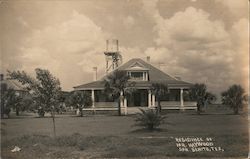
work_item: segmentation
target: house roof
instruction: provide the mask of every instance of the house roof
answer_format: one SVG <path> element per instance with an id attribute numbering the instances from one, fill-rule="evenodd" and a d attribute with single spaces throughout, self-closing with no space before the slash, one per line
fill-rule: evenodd
<path id="1" fill-rule="evenodd" d="M 141 68 L 137 70 L 141 70 L 148 71 L 149 75 L 149 81 L 136 81 L 135 83 L 135 87 L 142 88 L 146 87 L 146 88 L 151 86 L 152 83 L 163 83 L 167 84 L 169 88 L 181 88 L 179 87 L 188 88 L 192 86 L 192 84 L 191 83 L 181 80 L 177 79 L 162 71 L 150 64 L 139 58 L 134 58 L 130 60 L 117 68 L 116 70 L 135 70 L 135 68 Z M 112 73 L 111 71 L 110 73 L 102 78 L 101 79 L 101 80 L 88 83 L 74 87 L 75 90 L 97 89 L 103 89 L 104 87 L 104 80 L 108 75 Z"/>
<path id="2" fill-rule="evenodd" d="M 0 82 L 7 85 L 7 88 L 12 89 L 16 91 L 26 91 L 24 88 L 24 87 L 21 83 L 16 80 L 11 79 L 7 79 Z"/>
<path id="3" fill-rule="evenodd" d="M 91 82 L 78 86 L 74 87 L 75 90 L 87 90 L 96 89 L 94 90 L 100 89 L 98 90 L 104 89 L 104 85 L 105 85 L 104 81 L 98 80 L 100 81 L 95 81 Z M 138 88 L 149 88 L 152 84 L 150 82 L 146 81 L 141 81 L 139 82 L 135 82 L 133 85 L 133 87 Z"/>

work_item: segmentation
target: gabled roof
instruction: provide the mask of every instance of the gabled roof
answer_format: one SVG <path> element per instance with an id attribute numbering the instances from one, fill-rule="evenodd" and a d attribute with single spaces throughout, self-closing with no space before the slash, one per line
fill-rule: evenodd
<path id="1" fill-rule="evenodd" d="M 123 70 L 134 71 L 145 71 L 150 70 L 144 66 L 144 65 L 137 61 L 135 62 L 131 65 L 125 69 Z"/>
<path id="2" fill-rule="evenodd" d="M 130 60 L 117 68 L 116 70 L 132 70 L 130 69 L 134 67 L 133 66 L 140 68 L 139 67 L 144 70 L 147 70 L 149 74 L 149 81 L 140 81 L 136 82 L 136 86 L 134 87 L 150 87 L 152 83 L 165 83 L 171 88 L 179 88 L 181 87 L 188 88 L 192 86 L 192 84 L 184 81 L 183 80 L 179 80 L 162 71 L 150 64 L 139 58 L 134 58 Z M 103 89 L 104 87 L 104 82 L 103 82 L 106 77 L 107 76 L 112 73 L 111 71 L 108 75 L 104 76 L 101 80 L 88 83 L 74 87 L 75 90 L 98 89 Z"/>
<path id="3" fill-rule="evenodd" d="M 162 81 L 171 80 L 176 80 L 176 79 L 167 74 L 150 64 L 139 58 L 136 58 L 132 59 L 125 63 L 116 69 L 119 70 L 126 70 L 124 69 L 129 68 L 130 65 L 137 62 L 142 64 L 142 65 L 148 69 L 149 69 L 149 79 L 151 82 L 158 81 L 164 80 Z"/>

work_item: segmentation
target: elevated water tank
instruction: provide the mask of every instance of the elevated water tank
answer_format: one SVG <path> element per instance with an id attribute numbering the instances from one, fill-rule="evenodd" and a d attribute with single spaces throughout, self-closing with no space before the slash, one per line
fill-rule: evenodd
<path id="1" fill-rule="evenodd" d="M 119 48 L 118 41 L 117 39 L 108 39 L 110 40 L 106 40 L 106 52 L 119 52 Z"/>

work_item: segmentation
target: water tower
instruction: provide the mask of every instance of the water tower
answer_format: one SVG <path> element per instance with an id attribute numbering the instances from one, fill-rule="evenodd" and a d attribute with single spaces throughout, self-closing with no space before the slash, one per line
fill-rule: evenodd
<path id="1" fill-rule="evenodd" d="M 119 49 L 118 40 L 114 39 L 109 39 L 111 40 L 106 40 L 106 51 L 104 52 L 106 60 L 106 73 L 107 73 L 115 69 L 122 64 L 122 57 L 119 51 Z"/>

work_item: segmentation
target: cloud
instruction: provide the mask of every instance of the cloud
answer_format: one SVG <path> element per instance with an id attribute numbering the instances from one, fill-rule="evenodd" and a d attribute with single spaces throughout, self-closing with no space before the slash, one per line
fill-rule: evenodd
<path id="1" fill-rule="evenodd" d="M 146 16 L 152 19 L 152 18 L 155 19 L 161 18 L 159 12 L 157 8 L 157 5 L 159 0 L 153 0 L 147 1 L 149 0 L 143 0 L 142 3 L 142 10 Z"/>
<path id="2" fill-rule="evenodd" d="M 145 52 L 146 56 L 150 56 L 152 58 L 150 58 L 153 63 L 162 62 L 163 62 L 165 61 L 166 63 L 165 59 L 167 59 L 172 58 L 171 62 L 173 62 L 174 61 L 174 57 L 172 55 L 171 57 L 171 52 L 166 48 L 165 47 L 159 48 L 150 47 L 146 49 Z M 171 60 L 167 61 L 168 62 L 170 62 L 170 61 Z M 161 58 L 164 57 L 164 59 Z"/>
<path id="3" fill-rule="evenodd" d="M 4 37 L 4 44 L 3 55 L 5 59 L 3 65 L 9 69 L 14 69 L 19 68 L 31 72 L 37 67 L 47 68 L 61 80 L 64 89 L 69 90 L 73 86 L 87 82 L 92 80 L 92 66 L 98 66 L 98 77 L 104 72 L 105 64 L 105 59 L 103 52 L 105 49 L 105 40 L 111 37 L 118 37 L 121 45 L 120 49 L 123 56 L 123 62 L 135 57 L 146 59 L 146 56 L 151 56 L 152 63 L 157 65 L 160 62 L 164 62 L 163 71 L 175 75 L 180 76 L 185 80 L 192 82 L 206 82 L 211 91 L 218 93 L 231 84 L 236 83 L 247 84 L 243 79 L 248 79 L 248 72 L 249 68 L 248 61 L 248 21 L 244 15 L 247 6 L 245 2 L 232 0 L 213 0 L 217 2 L 205 7 L 204 2 L 196 1 L 197 3 L 186 1 L 181 5 L 172 0 L 166 2 L 155 0 L 146 0 L 133 3 L 126 3 L 126 5 L 111 11 L 113 4 L 105 3 L 95 3 L 95 5 L 80 5 L 77 3 L 70 7 L 82 11 L 81 13 L 76 11 L 69 14 L 69 6 L 73 3 L 59 3 L 64 7 L 63 11 L 64 15 L 59 14 L 51 18 L 47 18 L 49 13 L 54 13 L 54 7 L 47 8 L 47 5 L 54 6 L 46 2 L 46 14 L 38 14 L 32 15 L 22 12 L 28 9 L 20 8 L 16 14 L 5 15 L 5 20 L 11 19 L 16 22 L 6 21 L 7 30 L 2 30 Z M 59 7 L 58 13 L 62 13 L 61 7 Z M 103 12 L 107 18 L 100 16 Z M 203 8 L 203 10 L 194 7 L 194 6 Z M 30 3 L 29 8 L 34 5 Z"/>
<path id="4" fill-rule="evenodd" d="M 249 42 L 248 35 L 249 35 L 248 28 L 248 20 L 244 18 L 242 18 L 233 24 L 233 25 L 230 31 L 230 32 L 232 39 L 232 43 L 233 47 L 232 48 L 234 52 L 233 59 L 234 59 L 234 63 L 235 75 L 234 73 L 235 78 L 238 78 L 238 80 L 244 80 L 244 86 L 248 88 L 249 68 L 249 55 L 248 50 L 249 52 L 249 45 L 248 47 Z"/>
<path id="5" fill-rule="evenodd" d="M 131 28 L 135 23 L 135 21 L 133 17 L 132 16 L 128 16 L 123 20 L 123 24 L 128 28 Z"/>
<path id="6" fill-rule="evenodd" d="M 123 59 L 123 63 L 129 60 L 134 57 L 141 58 L 142 58 L 142 59 L 146 57 L 143 53 L 143 50 L 141 48 L 137 47 L 122 47 L 122 45 L 119 49 L 121 53 Z"/>
<path id="7" fill-rule="evenodd" d="M 33 72 L 35 67 L 39 67 L 48 69 L 58 77 L 62 81 L 62 85 L 65 89 L 69 90 L 75 85 L 80 84 L 84 81 L 92 80 L 92 67 L 96 66 L 100 68 L 104 66 L 104 60 L 103 51 L 105 47 L 105 41 L 107 34 L 89 18 L 83 14 L 74 11 L 70 18 L 61 23 L 52 26 L 48 26 L 42 29 L 38 30 L 34 30 L 31 36 L 27 37 L 24 42 L 24 46 L 20 49 L 22 53 L 19 61 L 22 65 L 22 69 L 23 69 L 29 72 Z"/>
<path id="8" fill-rule="evenodd" d="M 237 83 L 242 84 L 247 90 L 248 85 L 245 79 L 248 79 L 248 62 L 247 47 L 241 44 L 247 44 L 247 23 L 246 19 L 242 19 L 237 22 L 230 28 L 226 29 L 222 20 L 211 19 L 209 13 L 203 10 L 192 7 L 188 7 L 183 11 L 176 12 L 172 17 L 166 18 L 162 17 L 157 9 L 157 1 L 153 1 L 156 2 L 150 7 L 154 6 L 151 13 L 156 18 L 153 18 L 155 24 L 154 29 L 158 36 L 154 39 L 157 47 L 148 48 L 145 52 L 145 54 L 150 55 L 155 63 L 158 63 L 164 61 L 165 64 L 164 71 L 173 75 L 182 76 L 184 80 L 192 82 L 198 82 L 207 83 L 209 90 L 210 90 L 218 94 L 232 84 Z M 148 15 L 149 13 L 147 8 L 146 11 L 144 5 L 144 9 Z"/>
<path id="9" fill-rule="evenodd" d="M 248 1 L 246 0 L 215 0 L 216 3 L 220 3 L 225 6 L 230 10 L 231 14 L 238 17 L 247 16 L 248 14 Z"/>
<path id="10" fill-rule="evenodd" d="M 22 27 L 29 27 L 29 24 L 23 19 L 24 18 L 20 16 L 20 17 L 17 18 L 17 22 L 20 24 L 21 24 Z"/>
<path id="11" fill-rule="evenodd" d="M 178 12 L 173 16 L 169 19 L 166 19 L 157 23 L 156 27 L 155 25 L 155 30 L 157 30 L 158 35 L 158 39 L 156 39 L 157 44 L 162 45 L 170 44 L 170 45 L 177 41 L 182 43 L 189 42 L 196 42 L 193 44 L 202 44 L 206 43 L 219 42 L 228 39 L 228 37 L 227 33 L 224 29 L 224 25 L 222 21 L 213 21 L 209 20 L 209 14 L 201 9 L 197 9 L 192 7 L 188 7 L 184 12 Z"/>

